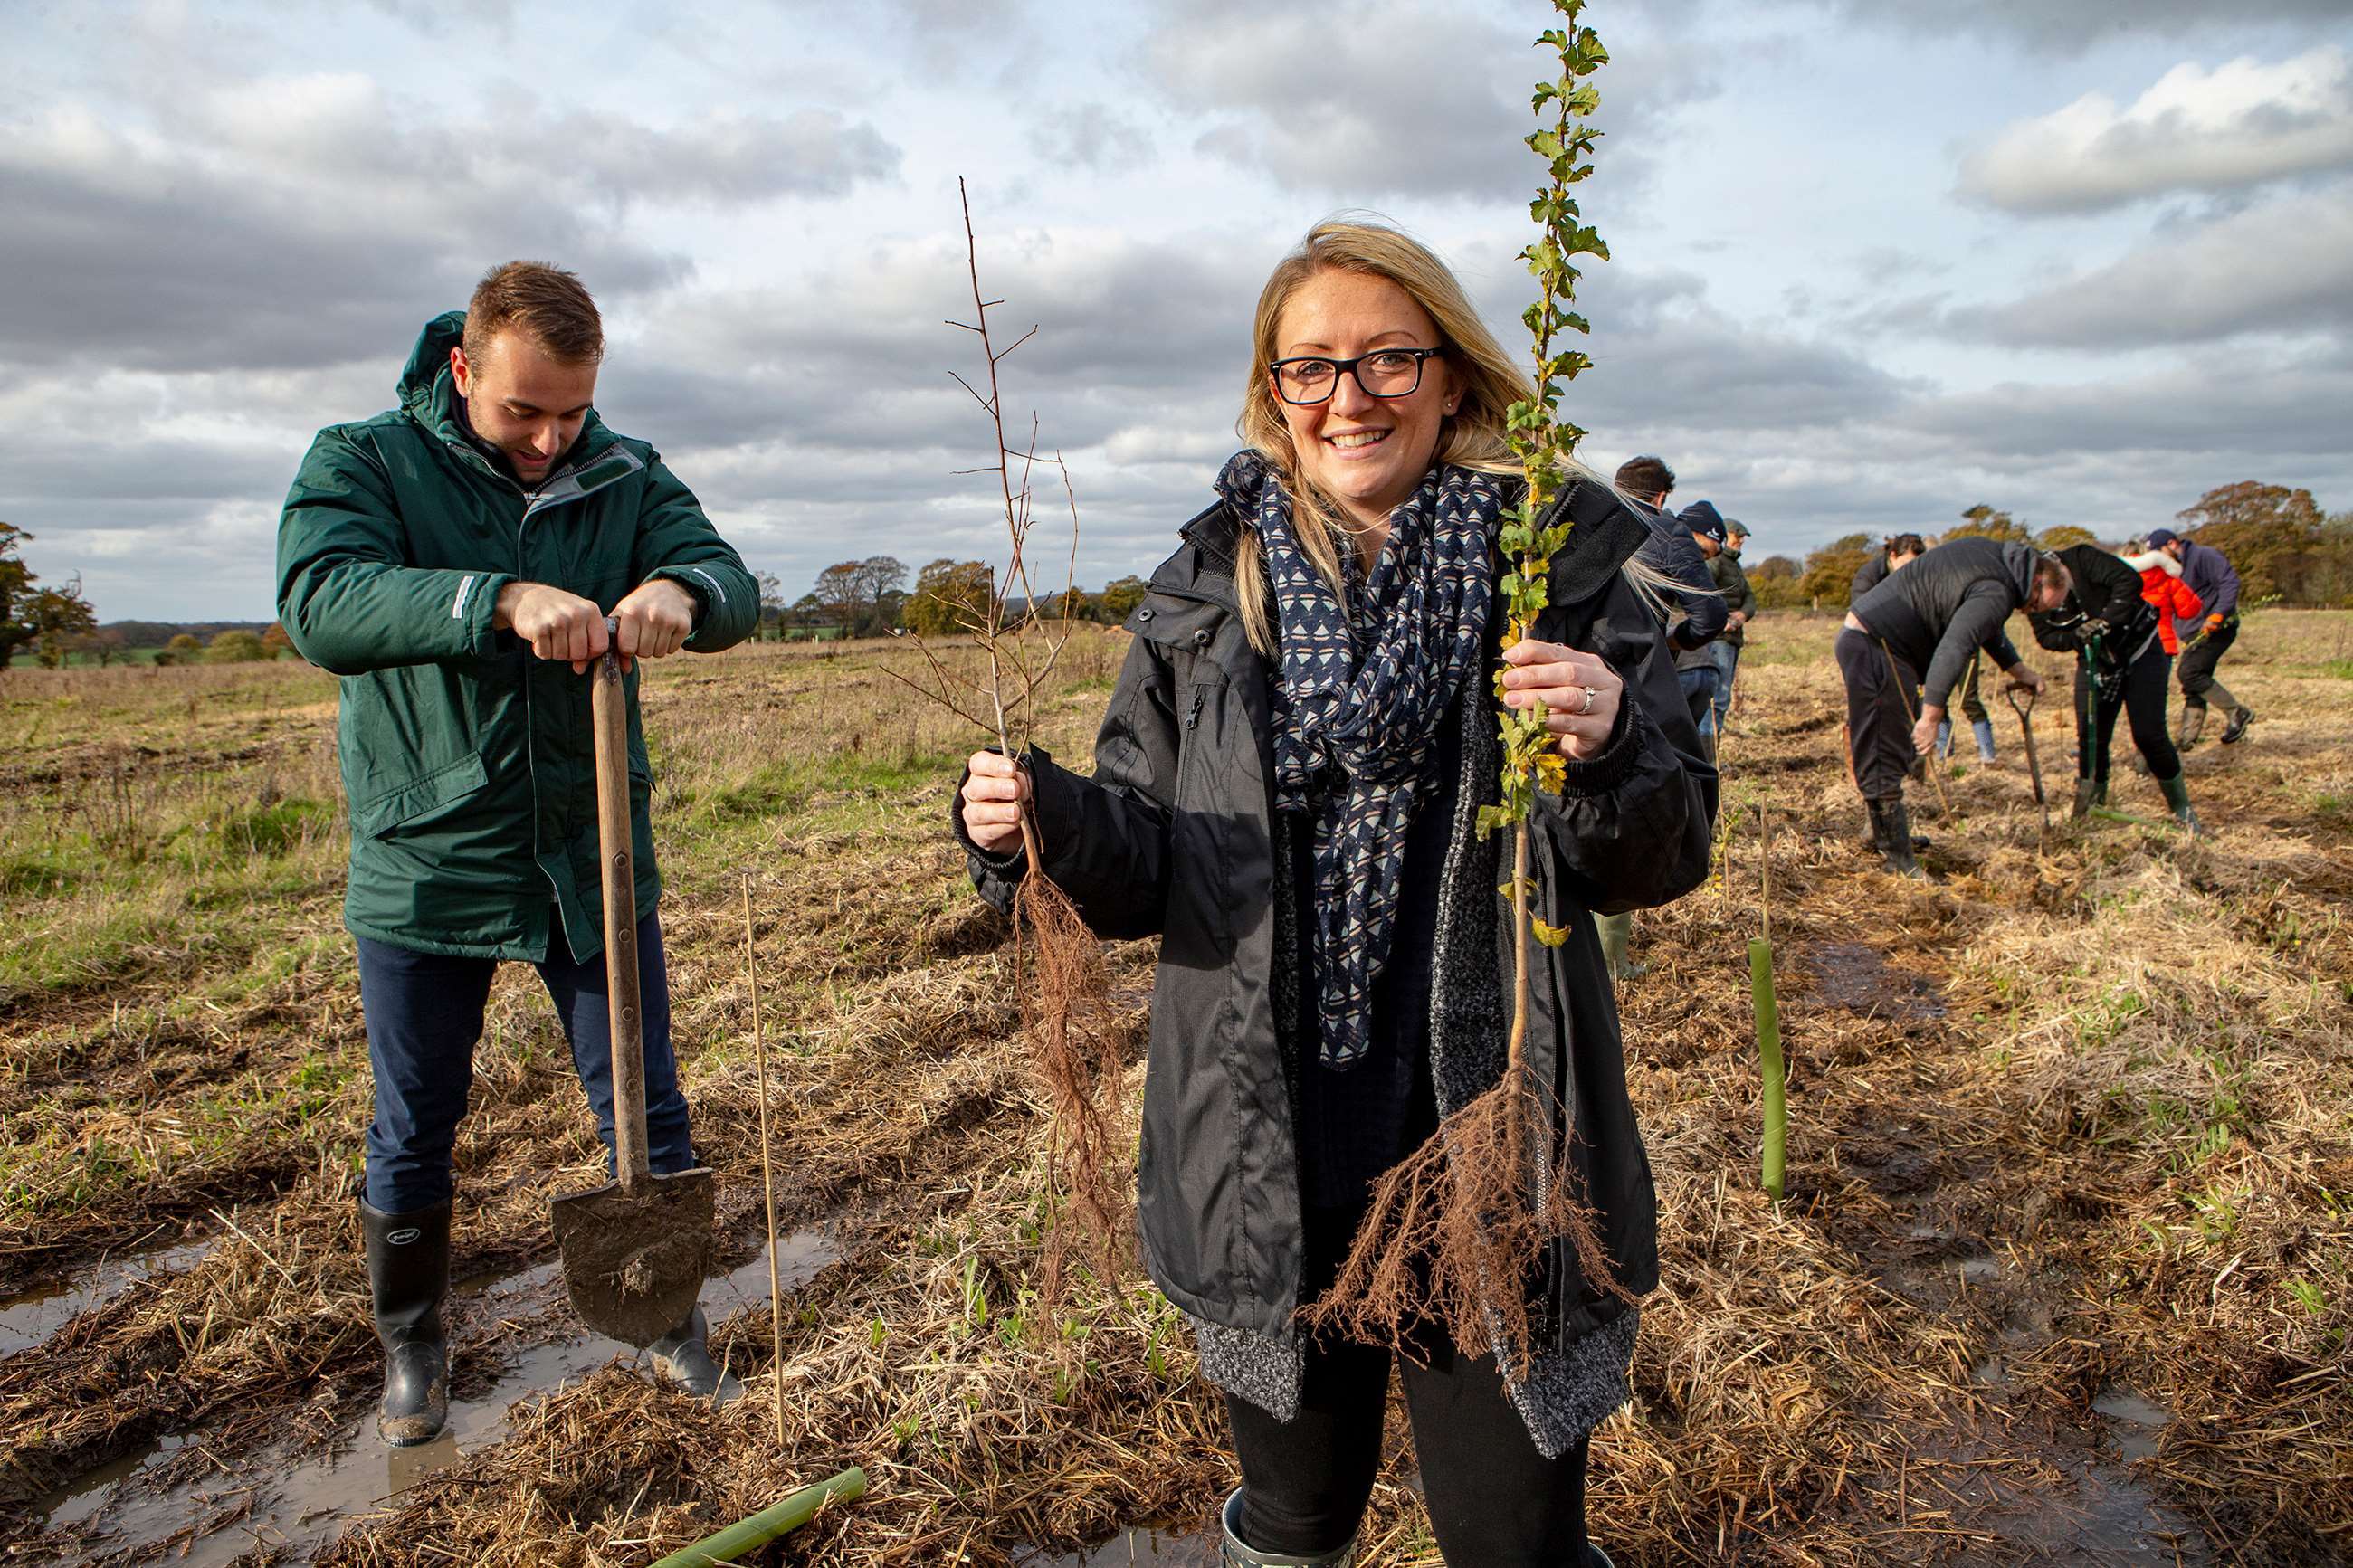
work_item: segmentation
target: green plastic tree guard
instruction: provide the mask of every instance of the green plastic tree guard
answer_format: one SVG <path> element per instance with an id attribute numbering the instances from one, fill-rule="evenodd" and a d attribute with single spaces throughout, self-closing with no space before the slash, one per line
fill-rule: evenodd
<path id="1" fill-rule="evenodd" d="M 652 1568 L 720 1568 L 807 1522 L 828 1500 L 851 1501 L 864 1496 L 868 1480 L 861 1468 L 852 1467 L 819 1484 L 799 1490 L 775 1505 L 659 1560 Z"/>

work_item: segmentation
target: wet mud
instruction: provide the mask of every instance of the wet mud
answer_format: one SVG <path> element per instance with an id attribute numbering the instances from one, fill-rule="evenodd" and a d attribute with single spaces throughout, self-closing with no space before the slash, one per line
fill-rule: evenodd
<path id="1" fill-rule="evenodd" d="M 375 1436 L 371 1415 L 343 1424 L 324 1444 L 295 1438 L 239 1449 L 209 1442 L 206 1431 L 167 1435 L 83 1475 L 36 1502 L 62 1568 L 147 1560 L 159 1554 L 173 1563 L 221 1566 L 259 1550 L 277 1554 L 270 1561 L 299 1561 L 342 1532 L 354 1518 L 379 1509 L 427 1477 L 504 1440 L 518 1403 L 565 1388 L 608 1364 L 642 1360 L 632 1347 L 580 1331 L 565 1308 L 561 1263 L 548 1260 L 514 1272 L 453 1282 L 449 1311 L 456 1361 L 448 1428 L 433 1442 L 410 1448 L 391 1448 Z M 746 1263 L 708 1279 L 702 1299 L 715 1325 L 769 1304 L 769 1258 L 764 1247 Z M 787 1294 L 806 1285 L 839 1256 L 833 1239 L 819 1229 L 783 1237 L 778 1245 L 777 1282 Z"/>

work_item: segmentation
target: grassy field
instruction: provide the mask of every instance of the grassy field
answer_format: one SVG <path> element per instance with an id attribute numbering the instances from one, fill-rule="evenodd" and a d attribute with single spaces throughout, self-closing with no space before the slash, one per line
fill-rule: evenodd
<path id="1" fill-rule="evenodd" d="M 345 831 L 333 763 L 334 681 L 298 665 L 5 671 L 0 689 L 0 1560 L 637 1564 L 848 1463 L 867 1468 L 872 1494 L 796 1536 L 774 1561 L 857 1564 L 1051 1562 L 1140 1522 L 1168 1525 L 1177 1562 L 1227 1485 L 1221 1414 L 1171 1310 L 1140 1283 L 1041 1309 L 1036 1289 L 1044 1119 L 1021 1045 L 1005 927 L 971 895 L 943 825 L 963 734 L 890 677 L 905 647 L 758 646 L 652 668 L 645 687 L 678 1040 L 735 1269 L 759 1257 L 756 1085 L 740 900 L 749 879 L 765 1020 L 782 1070 L 776 1145 L 797 1258 L 779 1367 L 763 1311 L 737 1310 L 718 1338 L 755 1397 L 709 1412 L 576 1342 L 554 1275 L 545 1199 L 596 1182 L 601 1160 L 551 1013 L 526 967 L 501 976 L 459 1150 L 454 1396 L 481 1417 L 455 1445 L 389 1466 L 365 1423 L 378 1368 L 350 1197 L 369 1091 L 350 941 L 338 926 Z M 2190 753 L 2190 784 L 2214 836 L 2064 822 L 2064 714 L 2045 711 L 2038 737 L 2061 815 L 2043 837 L 2008 711 L 1996 766 L 1959 765 L 1913 800 L 1934 882 L 1906 885 L 1872 869 L 1841 762 L 1831 621 L 1770 615 L 1755 628 L 1724 756 L 1724 876 L 1672 909 L 1640 916 L 1625 1009 L 1631 1081 L 1662 1189 L 1663 1287 L 1647 1306 L 1634 1404 L 1596 1438 L 1593 1522 L 1622 1563 L 2317 1563 L 2353 1556 L 2353 615 L 2272 611 L 2253 616 L 2223 674 L 2263 715 L 2244 745 Z M 1758 1194 L 1746 956 L 1767 858 L 1791 1079 L 1791 1192 L 1778 1205 Z M 1046 730 L 1057 755 L 1082 759 L 1124 640 L 1106 631 L 1073 645 Z M 1367 1529 L 1370 1563 L 1433 1565 L 1401 1434 Z M 1113 950 L 1113 1023 L 1140 1047 L 1152 952 Z M 2160 816 L 2155 785 L 2120 770 L 2115 805 Z M 780 1450 L 768 1399 L 779 1375 L 790 1407 Z"/>

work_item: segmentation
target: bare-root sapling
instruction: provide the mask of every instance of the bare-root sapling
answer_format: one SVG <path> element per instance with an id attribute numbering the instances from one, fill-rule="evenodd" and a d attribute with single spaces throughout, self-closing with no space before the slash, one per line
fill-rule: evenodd
<path id="1" fill-rule="evenodd" d="M 1104 1016 L 1107 979 L 1100 945 L 1066 893 L 1042 872 L 1048 856 L 1034 809 L 1025 803 L 1020 822 L 1025 868 L 1014 900 L 1015 980 L 1028 1036 L 1053 1110 L 1048 1170 L 1052 1217 L 1047 1230 L 1043 1293 L 1058 1298 L 1074 1247 L 1112 1282 L 1126 1275 L 1133 1259 L 1133 1169 L 1122 1089 L 1124 1061 Z M 981 656 L 972 662 L 913 637 L 924 660 L 925 678 L 908 682 L 987 733 L 1002 754 L 1029 765 L 1039 697 L 1072 635 L 1067 611 L 1073 582 L 1048 599 L 1037 591 L 1031 565 L 1037 514 L 1034 479 L 1050 468 L 1059 480 L 1070 521 L 1070 563 L 1074 574 L 1079 522 L 1074 490 L 1060 456 L 1040 456 L 1034 416 L 1024 447 L 1009 445 L 999 366 L 1038 330 L 999 347 L 990 313 L 1004 302 L 988 298 L 981 285 L 969 194 L 959 181 L 974 320 L 947 323 L 974 336 L 981 349 L 985 379 L 950 373 L 980 406 L 992 438 L 992 461 L 966 472 L 993 476 L 1009 552 L 983 604 L 960 611 L 958 624 Z"/>
<path id="2" fill-rule="evenodd" d="M 1503 1347 L 1509 1377 L 1525 1377 L 1539 1326 L 1531 1306 L 1551 1249 L 1566 1242 L 1585 1279 L 1598 1288 L 1625 1294 L 1585 1201 L 1569 1149 L 1575 1117 L 1532 1072 L 1527 1049 L 1534 942 L 1558 946 L 1571 932 L 1541 921 L 1533 910 L 1529 816 L 1539 789 L 1559 790 L 1565 768 L 1540 707 L 1500 710 L 1503 749 L 1499 803 L 1480 811 L 1481 830 L 1512 834 L 1511 873 L 1500 890 L 1513 906 L 1513 1011 L 1504 1073 L 1496 1085 L 1446 1117 L 1430 1141 L 1377 1183 L 1369 1210 L 1332 1288 L 1304 1313 L 1311 1326 L 1402 1347 L 1421 1321 L 1436 1321 L 1468 1353 Z M 1507 647 L 1529 637 L 1546 601 L 1551 557 L 1566 544 L 1571 524 L 1546 517 L 1571 473 L 1579 428 L 1557 416 L 1561 385 L 1590 363 L 1583 353 L 1555 345 L 1558 333 L 1588 330 L 1571 306 L 1579 255 L 1608 256 L 1599 236 L 1585 223 L 1569 188 L 1589 174 L 1598 91 L 1586 80 L 1608 58 L 1593 30 L 1577 25 L 1585 0 L 1553 0 L 1564 24 L 1536 40 L 1557 54 L 1559 76 L 1536 85 L 1533 108 L 1549 121 L 1525 140 L 1546 163 L 1546 180 L 1530 207 L 1539 236 L 1522 254 L 1541 292 L 1523 315 L 1534 341 L 1534 395 L 1510 410 L 1511 443 L 1527 479 L 1523 504 L 1501 530 Z"/>

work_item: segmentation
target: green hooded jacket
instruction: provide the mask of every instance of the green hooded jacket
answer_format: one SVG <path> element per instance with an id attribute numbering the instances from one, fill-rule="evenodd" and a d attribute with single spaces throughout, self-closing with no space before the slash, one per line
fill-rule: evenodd
<path id="1" fill-rule="evenodd" d="M 534 656 L 516 636 L 492 628 L 499 593 L 515 580 L 552 584 L 610 608 L 649 577 L 670 577 L 692 592 L 700 608 L 687 650 L 712 653 L 743 639 L 757 624 L 757 588 L 741 561 L 649 446 L 607 429 L 592 411 L 559 467 L 530 492 L 468 438 L 448 363 L 465 318 L 453 310 L 425 326 L 399 384 L 400 408 L 319 432 L 292 486 L 280 526 L 278 613 L 297 650 L 342 679 L 338 748 L 353 839 L 344 923 L 353 934 L 425 952 L 538 961 L 548 956 L 556 923 L 575 960 L 587 962 L 603 945 L 589 677 Z M 633 673 L 627 680 L 637 905 L 642 917 L 660 895 L 646 805 L 651 784 Z"/>

